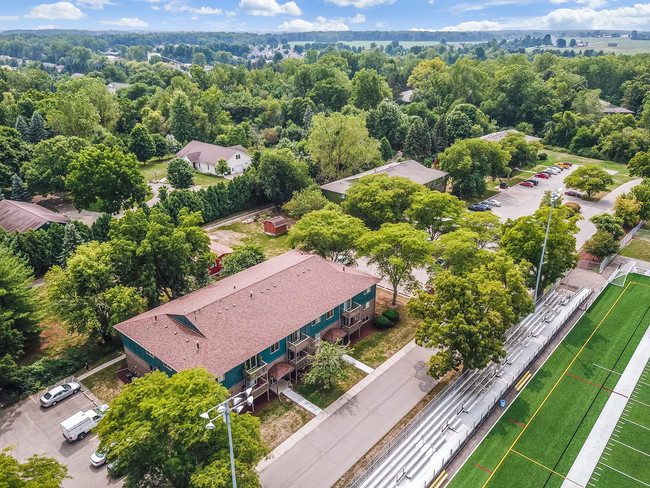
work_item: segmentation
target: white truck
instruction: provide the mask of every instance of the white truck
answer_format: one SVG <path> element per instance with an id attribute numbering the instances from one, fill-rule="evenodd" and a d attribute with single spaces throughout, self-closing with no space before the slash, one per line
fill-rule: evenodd
<path id="1" fill-rule="evenodd" d="M 60 424 L 64 438 L 69 442 L 73 442 L 78 439 L 83 439 L 91 429 L 95 427 L 103 417 L 110 406 L 105 404 L 85 412 L 80 411 L 62 422 Z"/>

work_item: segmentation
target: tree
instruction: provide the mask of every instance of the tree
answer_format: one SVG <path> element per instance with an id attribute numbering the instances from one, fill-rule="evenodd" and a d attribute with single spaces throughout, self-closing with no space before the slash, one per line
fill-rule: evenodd
<path id="1" fill-rule="evenodd" d="M 188 162 L 182 158 L 174 157 L 169 162 L 167 168 L 167 175 L 169 183 L 176 189 L 184 189 L 189 188 L 194 185 L 194 171 Z"/>
<path id="2" fill-rule="evenodd" d="M 597 230 L 610 234 L 616 241 L 620 240 L 624 233 L 622 226 L 624 222 L 619 218 L 608 213 L 598 214 L 594 216 L 589 220 L 595 225 Z"/>
<path id="3" fill-rule="evenodd" d="M 65 188 L 65 182 L 69 172 L 69 166 L 82 150 L 87 148 L 91 145 L 83 139 L 76 137 L 67 137 L 59 135 L 51 139 L 44 140 L 36 145 L 31 160 L 26 162 L 23 169 L 27 184 L 33 192 L 46 196 L 51 193 L 63 192 Z"/>
<path id="4" fill-rule="evenodd" d="M 185 144 L 194 138 L 194 118 L 192 115 L 192 108 L 189 99 L 185 93 L 181 91 L 176 91 L 170 107 L 170 133 L 174 136 L 176 140 Z"/>
<path id="5" fill-rule="evenodd" d="M 422 292 L 408 301 L 408 312 L 412 316 L 423 320 L 416 331 L 416 343 L 425 347 L 440 349 L 430 360 L 428 374 L 439 379 L 450 371 L 459 369 L 462 364 L 466 370 L 483 369 L 490 361 L 498 361 L 506 355 L 503 349 L 506 331 L 522 317 L 534 311 L 534 304 L 528 293 L 525 282 L 526 264 L 518 265 L 502 253 L 497 253 L 490 260 L 465 276 L 456 276 L 447 271 L 442 272 L 434 281 L 435 294 Z"/>
<path id="6" fill-rule="evenodd" d="M 100 242 L 107 242 L 110 230 L 110 225 L 112 218 L 111 214 L 106 213 L 102 213 L 93 223 L 91 226 L 91 239 Z"/>
<path id="7" fill-rule="evenodd" d="M 101 440 L 100 447 L 109 449 L 107 461 L 129 460 L 120 465 L 126 475 L 125 488 L 152 488 L 162 486 L 174 488 L 196 487 L 201 488 L 231 486 L 228 432 L 225 422 L 215 420 L 213 430 L 204 429 L 206 422 L 199 415 L 231 396 L 227 389 L 215 381 L 215 376 L 201 368 L 183 370 L 170 377 L 159 371 L 149 373 L 124 389 L 111 403 L 110 410 L 94 430 Z M 249 414 L 231 415 L 231 425 L 238 486 L 245 488 L 257 488 L 261 487 L 255 466 L 267 452 L 260 435 L 260 420 Z"/>
<path id="8" fill-rule="evenodd" d="M 62 268 L 65 268 L 67 260 L 75 251 L 79 245 L 81 245 L 84 241 L 74 224 L 70 223 L 65 225 L 65 231 L 61 253 L 58 260 L 59 264 Z"/>
<path id="9" fill-rule="evenodd" d="M 290 199 L 293 192 L 301 190 L 308 187 L 312 182 L 309 176 L 309 171 L 305 163 L 297 161 L 289 149 L 283 149 L 279 150 L 269 149 L 262 152 L 258 169 L 257 174 L 260 186 L 265 196 L 278 208 L 279 208 Z"/>
<path id="10" fill-rule="evenodd" d="M 326 208 L 327 209 L 313 211 L 303 216 L 289 231 L 288 243 L 291 247 L 310 252 L 315 252 L 320 256 L 336 262 L 350 262 L 353 258 L 353 249 L 358 238 L 369 231 L 361 220 L 343 213 L 340 209 Z"/>
<path id="11" fill-rule="evenodd" d="M 27 132 L 27 140 L 35 145 L 48 137 L 48 131 L 45 126 L 45 122 L 42 116 L 35 110 L 32 115 L 28 131 Z"/>
<path id="12" fill-rule="evenodd" d="M 382 160 L 378 149 L 379 145 L 378 141 L 369 138 L 363 116 L 345 115 L 338 113 L 332 113 L 329 117 L 324 114 L 318 114 L 313 117 L 313 126 L 307 145 L 313 160 L 319 167 L 323 176 L 330 182 L 356 173 L 377 161 Z"/>
<path id="13" fill-rule="evenodd" d="M 544 207 L 550 207 L 551 205 L 552 194 L 553 192 L 549 190 L 545 190 L 539 206 L 540 209 Z M 556 198 L 553 204 L 556 207 L 560 207 L 563 203 L 563 197 L 561 194 L 556 196 Z"/>
<path id="14" fill-rule="evenodd" d="M 624 195 L 620 195 L 616 200 L 614 206 L 614 213 L 615 217 L 621 220 L 624 226 L 630 228 L 636 225 L 640 218 L 640 213 L 643 204 L 637 200 L 633 194 L 631 198 L 628 198 Z"/>
<path id="15" fill-rule="evenodd" d="M 334 343 L 323 341 L 320 342 L 315 354 L 307 356 L 307 361 L 311 368 L 303 377 L 304 384 L 320 384 L 326 389 L 330 389 L 331 387 L 348 378 L 347 369 L 347 364 L 342 356 L 349 352 L 349 345 L 342 345 L 340 338 Z"/>
<path id="16" fill-rule="evenodd" d="M 650 179 L 645 179 L 642 183 L 632 188 L 631 193 L 627 195 L 629 200 L 633 196 L 636 198 L 637 202 L 641 204 L 641 207 L 639 213 L 639 218 L 646 220 L 650 220 Z"/>
<path id="17" fill-rule="evenodd" d="M 76 209 L 87 208 L 100 201 L 99 209 L 104 212 L 114 213 L 123 208 L 130 208 L 134 203 L 144 201 L 146 193 L 146 184 L 142 175 L 137 169 L 137 161 L 134 155 L 125 155 L 119 149 L 109 148 L 101 144 L 84 150 L 69 164 L 69 174 L 65 185 L 71 196 Z"/>
<path id="18" fill-rule="evenodd" d="M 501 237 L 502 225 L 499 217 L 495 214 L 491 212 L 464 212 L 461 217 L 460 224 L 461 227 L 476 233 L 476 244 L 479 251 L 489 245 L 498 244 Z"/>
<path id="19" fill-rule="evenodd" d="M 24 140 L 28 140 L 28 135 L 29 127 L 25 119 L 22 115 L 19 115 L 16 119 L 15 129 L 19 132 Z"/>
<path id="20" fill-rule="evenodd" d="M 219 159 L 218 163 L 215 169 L 216 174 L 222 176 L 230 172 L 230 168 L 226 160 L 224 159 Z"/>
<path id="21" fill-rule="evenodd" d="M 352 86 L 350 99 L 350 103 L 356 107 L 363 110 L 368 110 L 377 107 L 382 100 L 391 96 L 391 92 L 389 87 L 384 78 L 377 73 L 374 69 L 368 69 L 364 68 L 354 74 L 352 81 Z"/>
<path id="22" fill-rule="evenodd" d="M 629 171 L 631 175 L 635 176 L 639 176 L 643 178 L 650 178 L 650 152 L 646 152 L 640 151 L 629 161 L 628 166 Z M 650 108 L 647 113 L 650 114 Z M 644 110 L 644 114 L 646 113 Z"/>
<path id="23" fill-rule="evenodd" d="M 408 118 L 394 101 L 382 101 L 376 109 L 369 112 L 367 118 L 367 125 L 370 136 L 376 139 L 386 138 L 393 149 L 397 149 L 401 147 L 407 134 L 408 124 Z"/>
<path id="24" fill-rule="evenodd" d="M 406 214 L 411 221 L 415 222 L 416 228 L 426 230 L 433 241 L 441 235 L 454 229 L 457 224 L 459 218 L 465 209 L 465 205 L 456 197 L 450 194 L 433 191 L 427 192 L 419 192 L 413 195 L 410 207 L 406 210 Z"/>
<path id="25" fill-rule="evenodd" d="M 296 219 L 300 219 L 307 214 L 313 211 L 322 209 L 330 202 L 323 195 L 319 187 L 317 186 L 312 186 L 298 191 L 294 191 L 291 200 L 282 207 L 289 217 Z"/>
<path id="26" fill-rule="evenodd" d="M 45 276 L 47 301 L 50 312 L 59 318 L 70 331 L 102 337 L 105 342 L 109 342 L 115 333 L 113 326 L 144 311 L 143 298 L 134 287 L 119 285 L 112 256 L 111 244 L 92 241 L 78 247 L 75 253 L 68 258 L 66 270 L 58 266 L 53 267 Z"/>
<path id="27" fill-rule="evenodd" d="M 13 447 L 9 447 L 0 451 L 0 486 L 11 488 L 31 488 L 37 486 L 44 488 L 60 488 L 64 479 L 72 477 L 67 476 L 68 468 L 52 458 L 34 454 L 23 463 L 21 463 L 13 457 L 10 453 Z"/>
<path id="28" fill-rule="evenodd" d="M 18 175 L 14 174 L 12 178 L 11 190 L 11 194 L 9 199 L 17 201 L 30 202 L 32 201 L 32 198 L 28 191 L 26 186 Z"/>
<path id="29" fill-rule="evenodd" d="M 429 127 L 427 122 L 418 117 L 414 120 L 409 128 L 404 147 L 404 152 L 405 156 L 413 158 L 419 161 L 422 161 L 431 155 L 431 136 Z"/>
<path id="30" fill-rule="evenodd" d="M 226 276 L 234 275 L 239 272 L 266 261 L 266 257 L 261 246 L 255 245 L 245 245 L 241 246 L 233 246 L 233 252 L 223 257 L 222 262 L 224 272 Z"/>
<path id="31" fill-rule="evenodd" d="M 380 141 L 380 145 L 379 149 L 381 156 L 384 161 L 388 161 L 392 159 L 393 155 L 393 152 L 390 144 L 387 138 L 386 137 L 382 137 Z"/>
<path id="32" fill-rule="evenodd" d="M 129 137 L 129 151 L 136 155 L 138 161 L 144 162 L 154 157 L 156 150 L 153 140 L 147 128 L 141 124 L 136 124 L 132 130 Z"/>
<path id="33" fill-rule="evenodd" d="M 538 160 L 537 155 L 539 144 L 533 142 L 527 143 L 524 134 L 516 133 L 510 133 L 503 139 L 500 142 L 501 147 L 509 153 L 511 157 L 508 165 L 512 168 L 534 166 Z"/>
<path id="34" fill-rule="evenodd" d="M 481 251 L 478 246 L 479 234 L 467 228 L 461 227 L 461 228 L 443 235 L 438 240 L 433 243 L 433 255 L 444 259 L 444 268 L 449 270 L 456 275 L 464 275 L 474 269 L 481 259 L 485 257 L 487 251 Z"/>
<path id="35" fill-rule="evenodd" d="M 390 177 L 385 173 L 362 176 L 358 181 L 347 190 L 345 199 L 343 203 L 343 209 L 351 215 L 361 219 L 370 229 L 376 229 L 384 223 L 395 223 L 403 221 L 405 216 L 404 212 L 410 207 L 416 194 L 429 191 L 423 186 L 407 178 L 396 176 Z"/>
<path id="36" fill-rule="evenodd" d="M 592 194 L 607 190 L 609 186 L 613 184 L 613 180 L 610 174 L 596 165 L 584 165 L 574 171 L 563 180 L 567 187 L 582 190 L 586 192 L 589 199 Z"/>
<path id="37" fill-rule="evenodd" d="M 453 186 L 452 193 L 462 198 L 475 196 L 484 193 L 487 187 L 485 177 L 490 176 L 494 178 L 506 175 L 506 169 L 511 155 L 496 144 L 480 139 L 465 139 L 454 143 L 451 147 L 447 148 L 440 156 L 440 169 L 448 172 Z"/>
<path id="38" fill-rule="evenodd" d="M 357 244 L 358 254 L 369 258 L 369 264 L 376 265 L 380 276 L 390 282 L 393 288 L 393 294 L 392 305 L 396 303 L 398 288 L 401 284 L 409 291 L 421 286 L 413 275 L 413 269 L 423 267 L 431 262 L 432 247 L 427 238 L 427 233 L 413 228 L 409 223 L 386 223 L 377 231 L 366 233 L 359 238 Z"/>
<path id="39" fill-rule="evenodd" d="M 500 247 L 517 262 L 525 261 L 529 264 L 528 271 L 525 276 L 527 285 L 532 290 L 535 286 L 550 209 L 546 207 L 536 211 L 533 216 L 525 216 L 515 220 L 509 220 L 504 224 Z M 570 211 L 565 207 L 554 208 L 550 225 L 540 284 L 542 290 L 551 285 L 567 271 L 575 267 L 578 261 L 578 256 L 575 249 L 576 243 L 575 234 L 579 231 L 575 221 L 580 217 L 576 215 L 569 217 Z"/>
<path id="40" fill-rule="evenodd" d="M 31 148 L 22 138 L 20 134 L 13 128 L 0 126 L 0 188 L 10 187 L 13 174 L 20 174 L 22 163 L 30 158 L 31 154 Z"/>
<path id="41" fill-rule="evenodd" d="M 37 289 L 32 286 L 33 278 L 33 270 L 28 267 L 25 261 L 16 257 L 8 247 L 0 245 L 0 359 L 6 355 L 16 358 L 22 354 L 25 343 L 33 340 L 37 337 L 39 330 L 38 326 L 40 317 L 39 305 L 40 301 Z"/>
<path id="42" fill-rule="evenodd" d="M 587 253 L 599 259 L 603 259 L 618 252 L 620 245 L 619 240 L 614 238 L 611 233 L 603 230 L 598 230 L 590 239 L 585 242 L 584 249 Z"/>

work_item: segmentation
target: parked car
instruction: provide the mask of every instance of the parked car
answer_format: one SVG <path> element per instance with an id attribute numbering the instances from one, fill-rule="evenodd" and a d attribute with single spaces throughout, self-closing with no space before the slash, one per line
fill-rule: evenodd
<path id="1" fill-rule="evenodd" d="M 106 457 L 108 453 L 108 449 L 97 449 L 90 457 L 90 464 L 94 467 L 98 467 L 103 465 L 106 461 Z"/>
<path id="2" fill-rule="evenodd" d="M 564 170 L 558 167 L 552 166 L 548 166 L 550 167 L 546 168 L 546 171 L 549 171 L 555 174 L 559 174 L 559 173 Z"/>
<path id="3" fill-rule="evenodd" d="M 520 183 L 521 186 L 530 187 L 534 187 L 534 184 L 531 182 L 526 180 Z"/>
<path id="4" fill-rule="evenodd" d="M 487 211 L 491 210 L 491 206 L 480 203 L 476 203 L 478 204 L 473 204 L 468 207 L 468 210 L 473 211 Z"/>
<path id="5" fill-rule="evenodd" d="M 43 407 L 48 407 L 56 405 L 60 401 L 65 398 L 69 396 L 77 393 L 81 388 L 81 384 L 77 382 L 72 382 L 57 386 L 53 388 L 46 393 L 41 397 L 40 402 Z"/>
<path id="6" fill-rule="evenodd" d="M 548 179 L 551 177 L 546 173 L 538 173 L 534 176 L 538 178 Z"/>
<path id="7" fill-rule="evenodd" d="M 80 411 L 62 422 L 60 424 L 64 438 L 69 442 L 73 442 L 78 439 L 84 439 L 88 432 L 98 424 L 110 407 L 105 404 L 99 407 L 86 411 L 87 412 Z"/>
<path id="8" fill-rule="evenodd" d="M 551 175 L 554 175 L 560 172 L 558 171 L 560 170 L 555 170 L 548 168 L 547 168 L 539 172 L 544 173 Z"/>
<path id="9" fill-rule="evenodd" d="M 482 203 L 491 207 L 500 207 L 501 205 L 501 204 L 498 200 L 494 199 L 489 199 L 482 202 Z"/>
<path id="10" fill-rule="evenodd" d="M 582 195 L 577 191 L 573 190 L 568 190 L 563 193 L 567 196 L 571 196 L 581 198 Z"/>
<path id="11" fill-rule="evenodd" d="M 565 168 L 569 168 L 574 164 L 572 163 L 567 161 L 563 161 L 563 162 L 557 164 L 567 167 Z"/>
<path id="12" fill-rule="evenodd" d="M 557 168 L 561 171 L 560 172 L 564 171 L 565 167 L 558 164 L 555 165 L 551 167 L 553 168 Z"/>
<path id="13" fill-rule="evenodd" d="M 539 184 L 539 181 L 532 178 L 528 178 L 530 179 L 524 180 L 529 182 L 536 186 Z"/>

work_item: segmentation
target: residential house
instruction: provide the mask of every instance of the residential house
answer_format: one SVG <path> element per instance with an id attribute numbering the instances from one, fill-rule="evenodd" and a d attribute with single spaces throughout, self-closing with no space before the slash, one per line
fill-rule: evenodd
<path id="1" fill-rule="evenodd" d="M 514 129 L 509 129 L 507 130 L 492 133 L 479 137 L 481 139 L 493 142 L 498 142 L 505 138 L 508 134 L 515 133 L 521 133 Z M 524 134 L 525 142 L 541 141 L 541 138 L 528 135 Z"/>
<path id="2" fill-rule="evenodd" d="M 122 88 L 127 88 L 133 85 L 132 84 L 126 83 L 111 82 L 106 85 L 107 87 L 108 92 L 112 94 L 116 93 L 116 91 Z"/>
<path id="3" fill-rule="evenodd" d="M 281 390 L 275 383 L 284 383 L 307 365 L 307 355 L 315 349 L 320 340 L 334 340 L 339 337 L 348 337 L 373 319 L 375 304 L 375 285 L 380 279 L 311 254 L 292 250 L 116 325 L 123 340 L 129 369 L 137 376 L 159 369 L 170 375 L 188 368 L 204 367 L 234 394 L 252 386 L 254 399 Z"/>
<path id="4" fill-rule="evenodd" d="M 635 112 L 626 108 L 622 107 L 616 106 L 604 100 L 599 100 L 601 107 L 601 113 L 606 115 L 621 114 L 625 115 L 630 114 L 634 115 Z"/>
<path id="5" fill-rule="evenodd" d="M 46 229 L 53 223 L 67 224 L 71 220 L 66 216 L 52 211 L 33 203 L 4 199 L 0 201 L 0 227 L 13 234 L 16 231 L 22 233 L 28 230 L 33 230 Z"/>
<path id="6" fill-rule="evenodd" d="M 326 184 L 320 187 L 324 195 L 329 199 L 335 202 L 339 202 L 344 199 L 347 191 L 354 184 L 362 177 L 368 175 L 385 173 L 389 176 L 401 176 L 423 185 L 430 189 L 444 192 L 447 185 L 447 179 L 448 173 L 440 170 L 429 168 L 413 160 L 408 160 L 401 162 L 392 162 L 365 172 L 361 173 Z"/>
<path id="7" fill-rule="evenodd" d="M 240 174 L 251 165 L 251 157 L 246 153 L 246 149 L 240 145 L 225 147 L 193 140 L 175 154 L 177 157 L 185 159 L 196 170 L 203 173 L 216 174 L 216 168 L 220 160 L 225 160 L 230 170 L 230 174 Z"/>

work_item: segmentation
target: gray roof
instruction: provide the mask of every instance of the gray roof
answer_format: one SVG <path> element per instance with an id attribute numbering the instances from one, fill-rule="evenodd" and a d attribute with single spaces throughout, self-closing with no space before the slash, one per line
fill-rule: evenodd
<path id="1" fill-rule="evenodd" d="M 512 129 L 496 132 L 479 137 L 481 139 L 493 142 L 497 142 L 505 138 L 508 134 L 513 133 L 519 133 L 519 131 Z M 541 138 L 536 137 L 524 134 L 526 142 L 541 141 Z"/>
<path id="2" fill-rule="evenodd" d="M 336 181 L 321 186 L 321 190 L 330 191 L 336 193 L 345 194 L 348 189 L 362 177 L 368 175 L 385 173 L 390 177 L 395 176 L 399 176 L 407 178 L 413 181 L 424 185 L 446 176 L 448 173 L 444 171 L 428 168 L 414 160 L 408 160 L 401 162 L 392 162 L 365 172 L 361 173 Z"/>
<path id="3" fill-rule="evenodd" d="M 181 158 L 186 157 L 191 162 L 199 162 L 216 166 L 220 159 L 228 160 L 233 155 L 238 152 L 246 153 L 246 149 L 240 145 L 225 147 L 193 140 L 175 154 L 176 156 Z"/>
<path id="4" fill-rule="evenodd" d="M 69 218 L 61 214 L 58 214 L 36 204 L 5 199 L 0 201 L 0 227 L 4 228 L 7 232 L 13 233 L 17 230 L 22 233 L 30 229 L 37 230 L 45 225 L 49 223 L 60 223 L 65 224 L 70 222 Z"/>
<path id="5" fill-rule="evenodd" d="M 610 114 L 614 113 L 629 114 L 634 114 L 635 112 L 626 108 L 616 106 L 604 100 L 599 100 L 602 106 L 601 111 L 603 113 Z"/>

